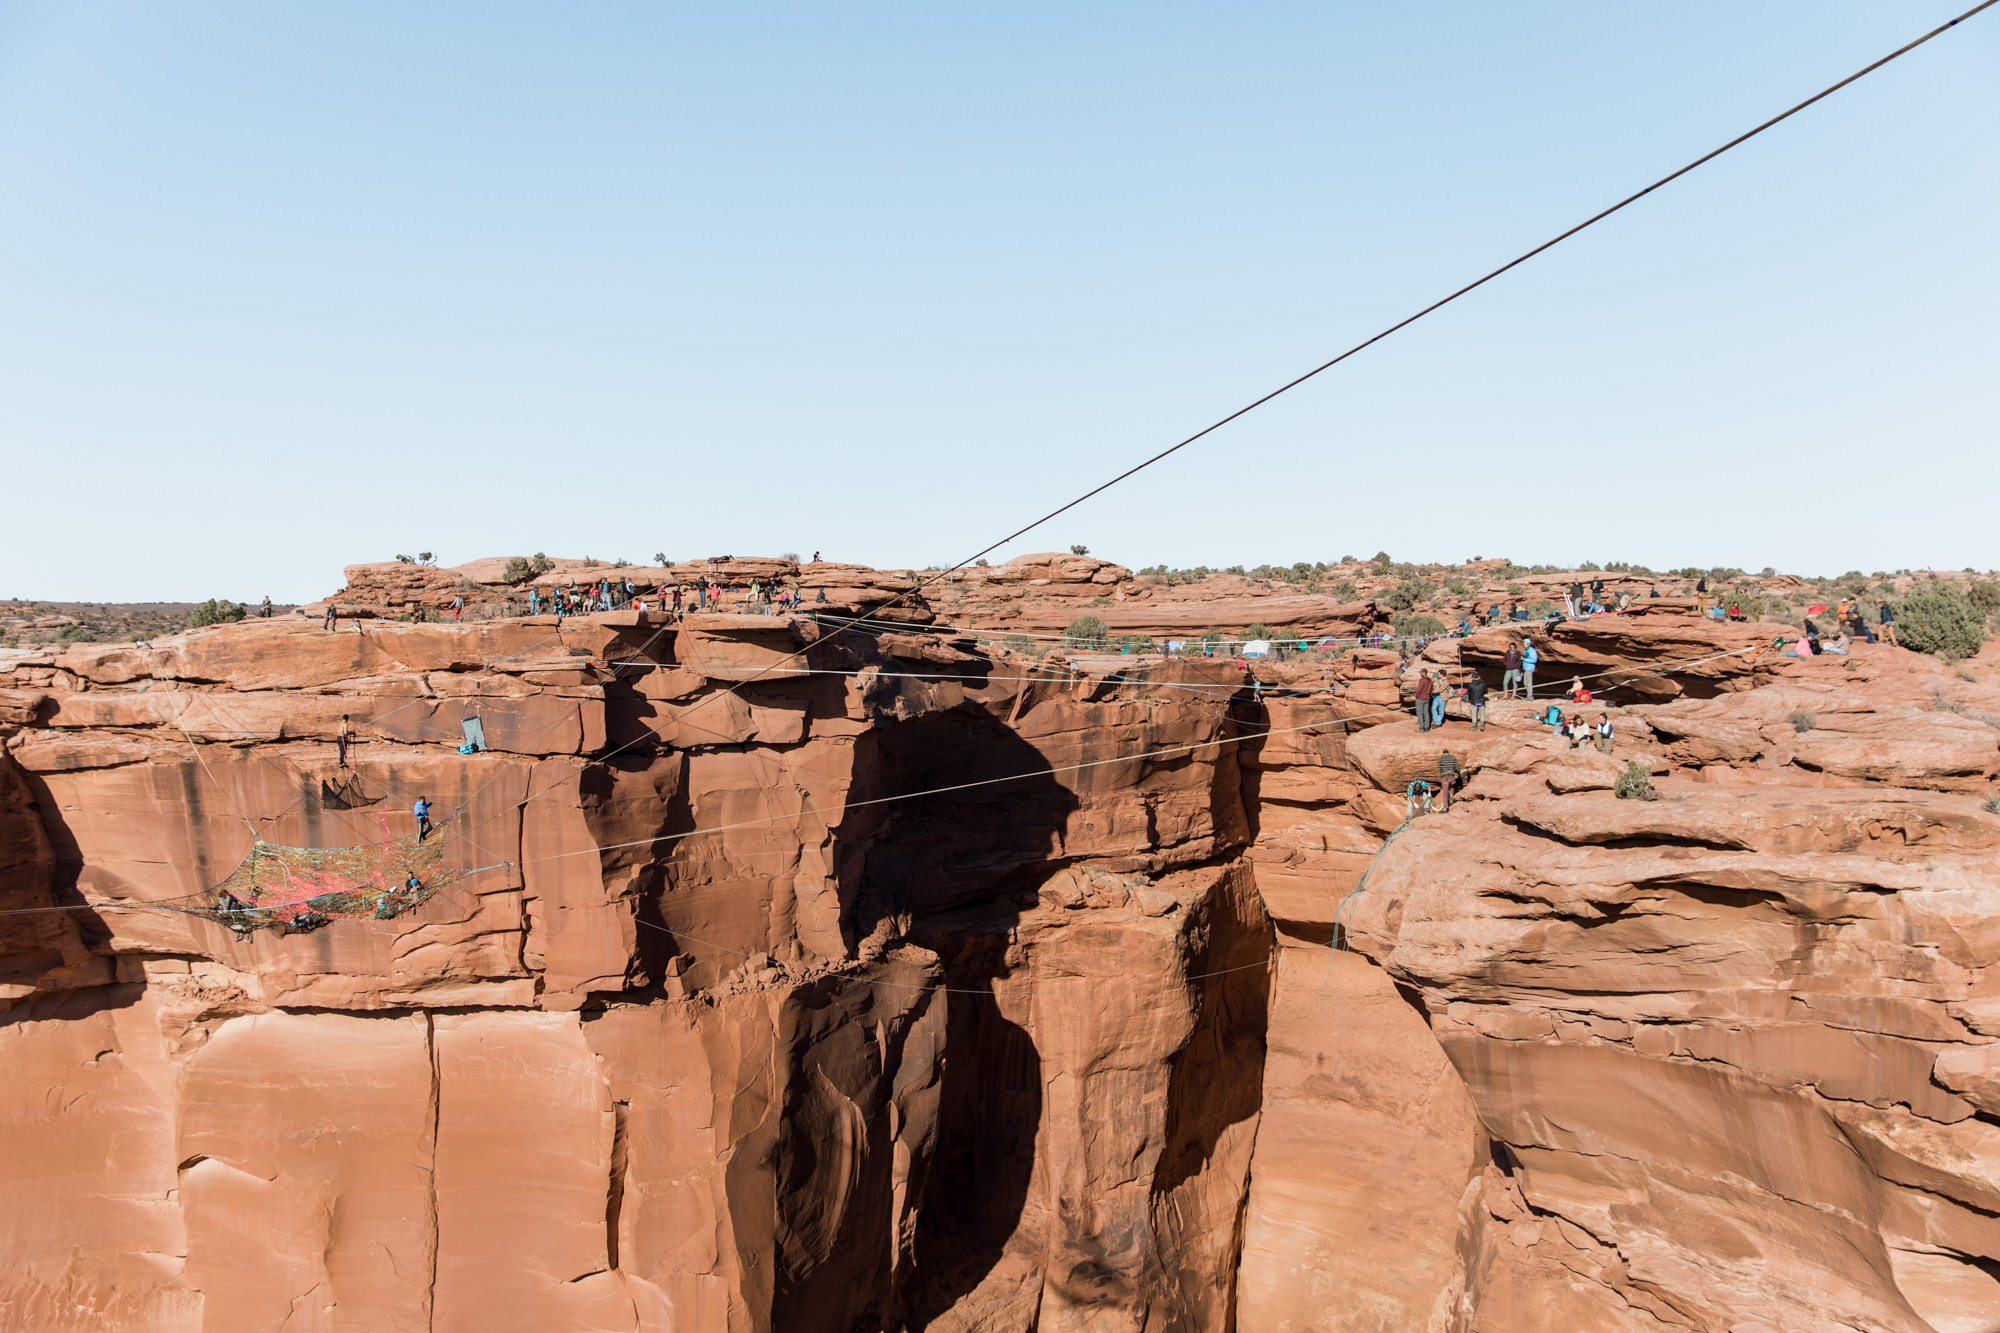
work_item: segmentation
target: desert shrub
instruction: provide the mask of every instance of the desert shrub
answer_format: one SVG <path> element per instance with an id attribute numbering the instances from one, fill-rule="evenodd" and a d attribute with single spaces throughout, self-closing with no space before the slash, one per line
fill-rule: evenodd
<path id="1" fill-rule="evenodd" d="M 1967 588 L 1967 597 L 1972 605 L 1983 613 L 1988 614 L 2000 609 L 2000 583 L 1989 581 L 1973 581 Z"/>
<path id="2" fill-rule="evenodd" d="M 407 554 L 397 554 L 395 559 L 398 563 L 411 564 L 419 563 L 416 558 Z"/>
<path id="3" fill-rule="evenodd" d="M 1817 724 L 1817 713 L 1810 710 L 1798 709 L 1789 713 L 1787 719 L 1797 733 L 1804 733 L 1813 730 Z"/>
<path id="4" fill-rule="evenodd" d="M 1972 669 L 1961 664 L 1955 667 L 1955 674 L 1961 679 L 1971 683 L 1977 683 L 1979 677 Z"/>
<path id="5" fill-rule="evenodd" d="M 1141 634 L 1118 639 L 1116 645 L 1122 651 L 1128 651 L 1135 654 L 1148 654 L 1158 651 L 1155 641 L 1150 635 Z"/>
<path id="6" fill-rule="evenodd" d="M 1651 782 L 1649 769 L 1644 763 L 1635 760 L 1629 762 L 1615 779 L 1614 790 L 1617 799 L 1631 799 L 1645 801 L 1655 801 L 1661 798 Z"/>
<path id="7" fill-rule="evenodd" d="M 513 557 L 508 559 L 502 575 L 503 581 L 508 584 L 517 584 L 534 577 L 533 567 L 528 559 L 521 557 Z"/>
<path id="8" fill-rule="evenodd" d="M 1378 574 L 1387 574 L 1392 569 L 1394 562 L 1387 552 L 1379 550 L 1372 558 L 1371 563 Z"/>
<path id="9" fill-rule="evenodd" d="M 1332 589 L 1332 595 L 1343 601 L 1354 601 L 1358 596 L 1358 590 L 1355 584 L 1350 580 L 1343 579 L 1334 585 Z"/>
<path id="10" fill-rule="evenodd" d="M 1464 579 L 1456 575 L 1449 575 L 1443 581 L 1444 587 L 1456 596 L 1463 596 L 1469 592 L 1470 588 Z"/>
<path id="11" fill-rule="evenodd" d="M 80 643 L 95 642 L 97 638 L 96 634 L 86 626 L 80 624 L 63 627 L 56 636 L 57 642 L 68 643 Z"/>
<path id="12" fill-rule="evenodd" d="M 1933 585 L 1914 592 L 1894 608 L 1897 637 L 1903 646 L 1951 660 L 1976 655 L 1984 638 L 1984 615 L 1968 600 L 1943 585 Z"/>
<path id="13" fill-rule="evenodd" d="M 1989 813 L 2000 813 L 2000 793 L 1988 797 L 1983 803 L 1982 808 Z"/>
<path id="14" fill-rule="evenodd" d="M 1507 595 L 1511 598 L 1518 598 L 1524 596 L 1527 591 L 1525 585 L 1517 582 L 1508 582 L 1505 589 Z"/>
<path id="15" fill-rule="evenodd" d="M 1019 633 L 1014 633 L 1006 636 L 1003 643 L 1006 648 L 1017 653 L 1023 653 L 1029 651 L 1034 645 L 1033 640 L 1027 635 Z"/>
<path id="16" fill-rule="evenodd" d="M 189 628 L 241 621 L 247 613 L 243 605 L 219 599 L 211 599 L 193 608 L 189 616 Z"/>
<path id="17" fill-rule="evenodd" d="M 1102 620 L 1095 616 L 1085 615 L 1072 620 L 1065 629 L 1065 645 L 1072 648 L 1093 648 L 1105 646 L 1109 638 L 1108 629 Z"/>
<path id="18" fill-rule="evenodd" d="M 1932 711 L 1962 714 L 1966 711 L 1966 704 L 1961 700 L 1946 696 L 1939 687 L 1932 686 Z"/>
<path id="19" fill-rule="evenodd" d="M 1087 545 L 1079 544 L 1073 544 L 1070 548 L 1070 553 L 1079 556 L 1086 556 L 1090 553 Z"/>
<path id="20" fill-rule="evenodd" d="M 1526 608 L 1527 613 L 1531 619 L 1537 619 L 1545 617 L 1553 613 L 1555 609 L 1554 604 L 1549 600 L 1545 598 L 1534 602 Z"/>
<path id="21" fill-rule="evenodd" d="M 1271 633 L 1262 622 L 1250 625 L 1244 630 L 1243 637 L 1245 641 L 1267 640 L 1271 638 Z"/>
<path id="22" fill-rule="evenodd" d="M 1406 611 L 1394 617 L 1392 623 L 1394 633 L 1399 638 L 1433 637 L 1443 634 L 1446 628 L 1444 622 L 1432 615 Z"/>
<path id="23" fill-rule="evenodd" d="M 1095 606 L 1107 606 L 1115 604 L 1113 598 L 1102 596 L 1096 596 L 1091 599 L 1090 605 Z"/>

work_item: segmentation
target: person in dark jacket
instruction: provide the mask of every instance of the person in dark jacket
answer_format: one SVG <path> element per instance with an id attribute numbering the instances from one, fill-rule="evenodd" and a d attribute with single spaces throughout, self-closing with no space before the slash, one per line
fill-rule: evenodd
<path id="1" fill-rule="evenodd" d="M 1472 730 L 1477 731 L 1484 731 L 1485 725 L 1487 686 L 1483 678 L 1475 675 L 1466 684 L 1466 697 L 1472 711 Z"/>
<path id="2" fill-rule="evenodd" d="M 1419 671 L 1415 689 L 1415 709 L 1419 732 L 1426 732 L 1431 729 L 1431 702 L 1433 691 L 1433 682 L 1429 673 Z"/>
<path id="3" fill-rule="evenodd" d="M 1897 640 L 1892 608 L 1886 601 L 1879 605 L 1879 633 L 1881 641 L 1892 646 L 1900 646 Z"/>
<path id="4" fill-rule="evenodd" d="M 1460 775 L 1460 770 L 1458 762 L 1448 749 L 1440 752 L 1437 764 L 1440 782 L 1440 801 L 1438 807 L 1440 812 L 1448 812 L 1453 788 Z"/>
<path id="5" fill-rule="evenodd" d="M 1503 658 L 1503 675 L 1502 692 L 1505 697 L 1513 697 L 1520 684 L 1522 655 L 1518 644 L 1510 644 Z"/>

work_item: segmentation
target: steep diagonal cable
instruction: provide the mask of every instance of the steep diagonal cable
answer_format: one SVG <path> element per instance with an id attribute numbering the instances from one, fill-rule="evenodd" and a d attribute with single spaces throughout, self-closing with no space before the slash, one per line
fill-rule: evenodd
<path id="1" fill-rule="evenodd" d="M 1984 0 L 1971 8 L 1639 190 L 1291 380 L 1050 511 L 872 609 L 873 615 L 901 602 L 1159 462 L 1453 302 L 1775 126 L 2000 2 Z M 783 664 L 775 662 L 721 694 L 734 694 Z M 803 656 L 803 649 L 783 661 Z M 694 705 L 697 709 L 710 700 L 705 698 Z"/>
<path id="2" fill-rule="evenodd" d="M 961 561 L 945 573 L 953 572 L 990 553 L 1142 471 L 1440 309 L 1762 133 L 1985 10 L 2000 0 L 1984 0 L 1979 4 L 1621 200 L 1251 402 L 1067 502 Z"/>

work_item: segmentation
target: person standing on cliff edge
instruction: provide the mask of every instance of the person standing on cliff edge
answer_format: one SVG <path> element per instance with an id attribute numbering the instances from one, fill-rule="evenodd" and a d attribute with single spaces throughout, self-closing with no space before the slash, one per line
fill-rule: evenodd
<path id="1" fill-rule="evenodd" d="M 1429 673 L 1420 671 L 1415 687 L 1415 709 L 1419 733 L 1431 730 L 1433 682 Z"/>
<path id="2" fill-rule="evenodd" d="M 1539 658 L 1539 652 L 1535 647 L 1531 636 L 1524 636 L 1521 658 L 1522 681 L 1526 700 L 1534 700 L 1534 677 Z"/>
<path id="3" fill-rule="evenodd" d="M 337 608 L 335 602 L 329 601 L 326 605 L 324 617 L 324 629 L 330 632 L 336 629 Z"/>
<path id="4" fill-rule="evenodd" d="M 1502 692 L 1504 697 L 1514 697 L 1520 684 L 1522 655 L 1519 644 L 1510 644 L 1503 657 L 1503 673 Z"/>
<path id="5" fill-rule="evenodd" d="M 427 800 L 420 795 L 415 801 L 413 811 L 418 827 L 418 839 L 420 843 L 427 837 L 432 828 Z"/>

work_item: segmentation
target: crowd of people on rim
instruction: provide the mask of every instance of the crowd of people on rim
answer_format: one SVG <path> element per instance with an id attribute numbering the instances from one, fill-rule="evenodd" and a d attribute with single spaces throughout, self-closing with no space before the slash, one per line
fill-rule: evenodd
<path id="1" fill-rule="evenodd" d="M 528 615 L 550 614 L 559 617 L 629 609 L 673 614 L 733 610 L 747 614 L 782 615 L 796 612 L 809 603 L 804 589 L 796 582 L 753 578 L 743 585 L 728 584 L 713 576 L 687 583 L 658 580 L 650 589 L 627 576 L 619 579 L 603 579 L 578 587 L 575 582 L 528 588 L 526 611 Z M 819 588 L 810 604 L 824 604 L 827 600 L 824 588 Z"/>
<path id="2" fill-rule="evenodd" d="M 1798 658 L 1826 654 L 1846 656 L 1855 642 L 1898 644 L 1893 606 L 1885 601 L 1877 606 L 1877 622 L 1871 627 L 1858 598 L 1844 595 L 1831 610 L 1831 634 L 1814 617 L 1830 611 L 1823 605 L 1810 609 L 1798 639 L 1778 638 L 1771 646 Z M 1608 757 L 1615 752 L 1615 726 L 1610 713 L 1600 707 L 1593 721 L 1584 710 L 1596 700 L 1582 676 L 1575 676 L 1561 697 L 1571 708 L 1552 701 L 1533 715 L 1570 749 L 1594 748 Z M 1412 690 L 1412 707 L 1419 733 L 1443 726 L 1447 701 L 1454 698 L 1470 706 L 1470 731 L 1485 731 L 1489 686 L 1475 674 L 1454 691 L 1443 668 L 1418 671 Z M 1602 577 L 1571 584 L 1563 593 L 1564 606 L 1540 619 L 1543 636 L 1563 621 L 1627 609 L 1634 598 L 1629 591 L 1607 600 Z M 1535 677 L 1542 655 L 1533 633 L 1524 631 L 1502 654 L 1500 694 L 1504 697 L 1535 701 Z M 1695 586 L 1696 613 L 1706 619 L 1743 622 L 1752 618 L 1736 601 L 1713 596 L 1704 577 Z M 1462 778 L 1462 764 L 1448 749 L 1439 751 L 1436 785 L 1441 797 L 1434 809 L 1448 810 L 1452 790 Z M 1532 623 L 1536 620 L 1515 601 L 1504 611 L 1496 599 L 1486 610 L 1486 625 Z M 1459 619 L 1456 637 L 1469 636 L 1483 609 L 1475 603 L 1469 618 Z M 1662 596 L 1655 585 L 1647 590 L 1647 600 Z M 1420 652 L 1427 640 L 1417 639 L 1413 647 Z"/>

